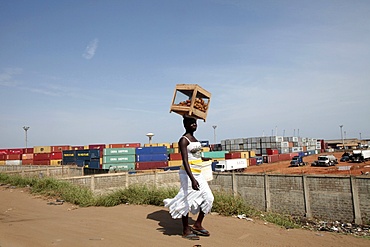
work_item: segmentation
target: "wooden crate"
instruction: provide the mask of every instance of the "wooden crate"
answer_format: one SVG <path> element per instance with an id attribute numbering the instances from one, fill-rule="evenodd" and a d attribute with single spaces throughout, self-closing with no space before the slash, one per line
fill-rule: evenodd
<path id="1" fill-rule="evenodd" d="M 208 111 L 211 97 L 211 93 L 210 93 L 198 85 L 196 84 L 177 84 L 175 89 L 173 98 L 172 103 L 170 108 L 170 112 L 174 112 L 183 116 L 185 115 L 194 117 L 206 121 Z"/>

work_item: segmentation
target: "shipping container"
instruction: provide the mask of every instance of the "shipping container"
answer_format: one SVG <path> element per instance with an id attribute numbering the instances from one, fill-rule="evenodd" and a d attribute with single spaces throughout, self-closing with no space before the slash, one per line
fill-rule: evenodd
<path id="1" fill-rule="evenodd" d="M 33 147 L 31 148 L 24 148 L 23 150 L 23 154 L 32 154 L 34 151 Z"/>
<path id="2" fill-rule="evenodd" d="M 33 163 L 33 165 L 46 165 L 44 166 L 49 165 L 50 165 L 50 160 L 34 160 Z"/>
<path id="3" fill-rule="evenodd" d="M 160 154 L 155 153 L 151 154 L 137 154 L 136 157 L 136 161 L 139 162 L 144 162 L 161 161 L 167 161 L 168 159 L 168 155 L 166 154 Z"/>
<path id="4" fill-rule="evenodd" d="M 144 147 L 136 148 L 136 153 L 137 155 L 146 154 L 167 154 L 167 148 L 163 146 L 159 146 L 161 147 Z"/>
<path id="5" fill-rule="evenodd" d="M 85 161 L 84 167 L 91 168 L 99 169 L 101 168 L 100 165 L 100 158 L 96 159 L 86 160 Z"/>
<path id="6" fill-rule="evenodd" d="M 62 152 L 52 152 L 50 155 L 50 159 L 53 160 L 58 160 L 63 158 Z"/>
<path id="7" fill-rule="evenodd" d="M 26 160 L 31 159 L 33 160 L 33 153 L 24 153 L 26 154 L 22 154 L 22 160 Z"/>
<path id="8" fill-rule="evenodd" d="M 51 146 L 34 146 L 33 149 L 34 153 L 51 153 Z"/>
<path id="9" fill-rule="evenodd" d="M 134 171 L 135 169 L 135 163 L 107 163 L 102 165 L 102 169 L 109 169 L 111 171 Z"/>
<path id="10" fill-rule="evenodd" d="M 225 153 L 225 159 L 240 159 L 241 157 L 241 153 L 239 152 L 231 152 L 229 153 Z"/>
<path id="11" fill-rule="evenodd" d="M 22 161 L 22 165 L 33 165 L 34 163 L 33 159 L 23 159 Z"/>
<path id="12" fill-rule="evenodd" d="M 7 154 L 4 153 L 0 153 L 0 160 L 6 160 Z"/>
<path id="13" fill-rule="evenodd" d="M 5 165 L 5 160 L 0 160 L 0 166 Z"/>
<path id="14" fill-rule="evenodd" d="M 14 148 L 12 149 L 8 149 L 8 154 L 23 154 L 23 149 L 21 148 Z"/>
<path id="15" fill-rule="evenodd" d="M 182 160 L 182 156 L 181 153 L 173 153 L 169 154 L 169 160 Z"/>
<path id="16" fill-rule="evenodd" d="M 170 160 L 169 162 L 168 160 L 168 165 L 169 167 L 174 166 L 181 166 L 182 164 L 182 160 Z"/>
<path id="17" fill-rule="evenodd" d="M 33 158 L 34 161 L 37 161 L 50 160 L 51 154 L 52 153 L 34 153 Z"/>
<path id="18" fill-rule="evenodd" d="M 0 149 L 0 154 L 3 154 L 7 155 L 8 153 L 8 149 Z"/>
<path id="19" fill-rule="evenodd" d="M 267 155 L 275 155 L 279 154 L 279 153 L 277 149 L 273 149 L 270 148 L 266 149 Z"/>
<path id="20" fill-rule="evenodd" d="M 134 148 L 107 148 L 103 150 L 103 156 L 112 155 L 135 155 L 136 153 L 136 149 Z"/>
<path id="21" fill-rule="evenodd" d="M 153 162 L 136 162 L 135 170 L 144 170 L 155 169 L 163 167 L 167 167 L 168 166 L 168 162 L 166 161 L 157 161 Z"/>
<path id="22" fill-rule="evenodd" d="M 261 156 L 259 157 L 255 156 L 257 157 L 253 157 L 249 158 L 249 165 L 252 166 L 259 165 L 263 164 L 263 157 Z"/>
<path id="23" fill-rule="evenodd" d="M 134 155 L 109 155 L 107 156 L 103 156 L 103 164 L 110 163 L 124 163 L 122 162 L 131 163 L 135 163 L 136 161 L 136 156 Z"/>
<path id="24" fill-rule="evenodd" d="M 210 152 L 210 147 L 202 147 L 201 153 L 202 152 Z"/>
<path id="25" fill-rule="evenodd" d="M 21 160 L 22 158 L 22 154 L 10 154 L 6 155 L 6 160 Z"/>
<path id="26" fill-rule="evenodd" d="M 229 152 L 227 151 L 212 151 L 210 152 L 204 152 L 202 153 L 202 157 L 207 158 L 215 159 L 216 158 L 223 158 L 223 159 L 225 158 L 225 154 Z"/>
<path id="27" fill-rule="evenodd" d="M 61 166 L 62 164 L 62 159 L 52 159 L 54 160 L 50 160 L 50 165 L 53 166 Z"/>
<path id="28" fill-rule="evenodd" d="M 22 160 L 5 160 L 5 165 L 22 165 Z"/>
<path id="29" fill-rule="evenodd" d="M 51 153 L 56 152 L 61 152 L 65 150 L 71 150 L 71 146 L 69 145 L 60 145 L 58 146 L 51 146 Z"/>
<path id="30" fill-rule="evenodd" d="M 85 148 L 85 146 L 71 146 L 70 150 L 84 150 Z"/>

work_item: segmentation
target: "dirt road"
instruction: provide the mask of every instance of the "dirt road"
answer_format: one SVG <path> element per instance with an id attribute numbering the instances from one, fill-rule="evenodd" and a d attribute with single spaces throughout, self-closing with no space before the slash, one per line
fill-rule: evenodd
<path id="1" fill-rule="evenodd" d="M 108 208 L 98 207 L 80 208 L 70 204 L 54 205 L 55 200 L 49 201 L 37 196 L 29 194 L 26 189 L 0 187 L 0 247 L 39 247 L 48 246 L 71 247 L 83 247 L 90 246 L 94 247 L 139 246 L 161 246 L 191 247 L 198 244 L 204 247 L 260 246 L 265 247 L 307 246 L 364 247 L 370 246 L 370 240 L 327 232 L 315 232 L 301 229 L 287 230 L 271 224 L 266 224 L 261 221 L 252 221 L 216 215 L 207 215 L 203 226 L 211 232 L 211 237 L 203 237 L 197 241 L 186 240 L 181 237 L 181 221 L 171 219 L 167 209 L 162 207 L 148 206 L 122 205 Z"/>

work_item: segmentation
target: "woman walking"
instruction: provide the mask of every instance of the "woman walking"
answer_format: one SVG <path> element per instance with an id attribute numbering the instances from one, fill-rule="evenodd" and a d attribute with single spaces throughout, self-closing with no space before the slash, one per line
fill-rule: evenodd
<path id="1" fill-rule="evenodd" d="M 182 157 L 182 165 L 179 172 L 181 187 L 175 198 L 164 200 L 164 205 L 169 208 L 169 212 L 174 219 L 181 218 L 183 228 L 182 237 L 192 240 L 198 240 L 200 236 L 209 236 L 210 234 L 202 225 L 203 220 L 205 215 L 211 212 L 214 199 L 213 195 L 206 180 L 204 178 L 198 166 L 202 161 L 201 152 L 202 147 L 200 142 L 193 136 L 197 128 L 197 122 L 195 118 L 187 117 L 183 117 L 183 125 L 185 129 L 185 132 L 179 141 L 179 147 Z M 193 214 L 199 214 L 193 226 L 189 226 L 189 211 Z"/>

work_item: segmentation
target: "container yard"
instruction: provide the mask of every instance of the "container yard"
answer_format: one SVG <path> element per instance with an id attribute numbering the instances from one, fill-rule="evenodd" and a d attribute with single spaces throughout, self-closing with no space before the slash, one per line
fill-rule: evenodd
<path id="1" fill-rule="evenodd" d="M 52 166 L 73 166 L 82 167 L 86 169 L 95 170 L 91 173 L 127 172 L 132 173 L 141 171 L 162 170 L 179 170 L 182 163 L 181 156 L 177 142 L 171 143 L 136 143 L 123 143 L 75 145 L 37 146 L 26 148 L 16 148 L 0 149 L 0 166 L 4 165 L 19 166 L 23 165 Z M 252 167 L 271 164 L 280 164 L 287 161 L 287 165 L 295 157 L 316 156 L 329 150 L 333 151 L 325 140 L 312 138 L 294 137 L 272 136 L 238 138 L 221 140 L 220 143 L 212 144 L 207 140 L 201 140 L 202 148 L 202 157 L 210 159 L 212 163 L 212 170 L 214 171 L 217 164 L 221 161 L 233 159 L 245 159 L 246 167 L 246 172 L 259 170 Z"/>

